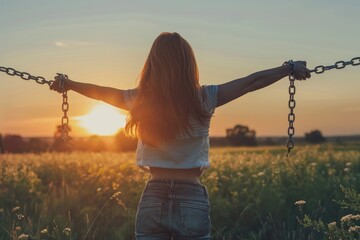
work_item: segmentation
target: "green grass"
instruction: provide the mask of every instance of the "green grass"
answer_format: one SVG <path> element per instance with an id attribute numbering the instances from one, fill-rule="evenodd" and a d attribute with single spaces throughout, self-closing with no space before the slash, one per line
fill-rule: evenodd
<path id="1" fill-rule="evenodd" d="M 297 146 L 289 158 L 285 157 L 286 147 L 228 148 L 211 149 L 211 167 L 202 177 L 202 181 L 208 188 L 211 203 L 212 235 L 214 239 L 322 239 L 320 234 L 305 228 L 298 222 L 297 217 L 300 213 L 294 202 L 300 200 L 306 200 L 305 211 L 312 218 L 321 218 L 327 223 L 346 215 L 346 210 L 340 208 L 332 199 L 340 200 L 343 196 L 340 185 L 360 191 L 360 150 L 358 142 L 343 145 L 330 144 L 315 146 Z M 72 153 L 18 154 L 0 155 L 0 239 L 18 239 L 21 234 L 29 235 L 33 239 L 85 239 L 134 239 L 134 221 L 137 203 L 143 188 L 149 176 L 136 167 L 134 153 Z M 21 207 L 16 211 L 11 211 L 16 207 Z"/>

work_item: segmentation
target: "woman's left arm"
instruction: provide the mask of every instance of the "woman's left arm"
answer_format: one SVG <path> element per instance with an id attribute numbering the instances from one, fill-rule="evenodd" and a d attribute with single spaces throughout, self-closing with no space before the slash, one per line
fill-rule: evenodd
<path id="1" fill-rule="evenodd" d="M 266 87 L 272 84 L 289 75 L 293 71 L 296 80 L 304 80 L 311 77 L 310 72 L 306 67 L 306 62 L 302 61 L 297 61 L 293 63 L 293 67 L 291 64 L 286 64 L 282 66 L 256 72 L 246 77 L 236 79 L 232 81 L 219 85 L 217 107 L 225 104 L 249 92 L 255 91 L 262 88 Z"/>

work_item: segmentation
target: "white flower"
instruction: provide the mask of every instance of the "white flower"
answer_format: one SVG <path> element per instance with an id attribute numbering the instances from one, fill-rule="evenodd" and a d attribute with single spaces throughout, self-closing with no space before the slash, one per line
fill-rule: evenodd
<path id="1" fill-rule="evenodd" d="M 15 213 L 19 211 L 20 209 L 20 207 L 18 205 L 16 208 L 15 206 L 12 210 L 13 213 Z"/>
<path id="2" fill-rule="evenodd" d="M 44 228 L 46 229 L 41 230 L 40 233 L 43 234 L 47 234 L 48 233 L 48 229 Z"/>
<path id="3" fill-rule="evenodd" d="M 300 206 L 304 205 L 306 202 L 307 201 L 301 200 L 298 201 L 297 202 L 296 200 L 295 205 Z"/>
<path id="4" fill-rule="evenodd" d="M 360 226 L 354 226 L 350 227 L 348 231 L 351 232 L 360 232 Z"/>
<path id="5" fill-rule="evenodd" d="M 70 228 L 66 228 L 62 231 L 66 234 L 65 235 L 69 236 L 71 232 L 71 229 Z"/>
<path id="6" fill-rule="evenodd" d="M 16 239 L 21 240 L 27 240 L 28 239 L 28 235 L 24 234 L 22 234 Z"/>
<path id="7" fill-rule="evenodd" d="M 355 215 L 351 214 L 347 214 L 349 215 L 344 216 L 341 218 L 341 222 L 345 222 L 353 220 L 360 220 L 360 216 L 359 214 Z"/>
<path id="8" fill-rule="evenodd" d="M 336 222 L 332 222 L 328 224 L 328 228 L 331 229 L 336 228 Z"/>
<path id="9" fill-rule="evenodd" d="M 114 193 L 111 197 L 111 199 L 115 199 L 116 198 L 120 195 L 121 195 L 121 192 L 118 192 Z"/>

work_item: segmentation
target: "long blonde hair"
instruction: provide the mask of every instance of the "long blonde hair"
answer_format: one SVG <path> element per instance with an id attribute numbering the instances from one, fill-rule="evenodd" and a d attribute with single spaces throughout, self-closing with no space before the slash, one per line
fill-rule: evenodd
<path id="1" fill-rule="evenodd" d="M 130 112 L 130 116 L 126 125 L 125 129 L 127 133 L 135 134 L 146 144 L 153 146 L 169 141 L 175 138 L 177 134 L 183 131 L 188 133 L 191 128 L 188 117 L 192 116 L 202 122 L 209 117 L 201 105 L 199 94 L 199 74 L 193 50 L 187 41 L 177 33 L 172 33 L 164 32 L 157 37 L 152 46 L 150 52 L 142 70 L 138 87 L 138 93 Z"/>

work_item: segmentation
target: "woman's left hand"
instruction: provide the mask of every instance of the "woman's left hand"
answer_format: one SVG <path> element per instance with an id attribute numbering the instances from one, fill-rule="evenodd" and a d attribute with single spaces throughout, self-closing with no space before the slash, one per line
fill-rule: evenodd
<path id="1" fill-rule="evenodd" d="M 69 90 L 68 81 L 71 81 L 68 79 L 62 79 L 62 76 L 55 76 L 54 79 L 55 79 L 53 83 L 52 84 L 51 83 L 50 90 L 57 91 L 58 93 L 62 93 Z M 63 81 L 65 82 L 62 83 L 62 81 Z M 62 85 L 63 84 L 63 87 Z"/>

